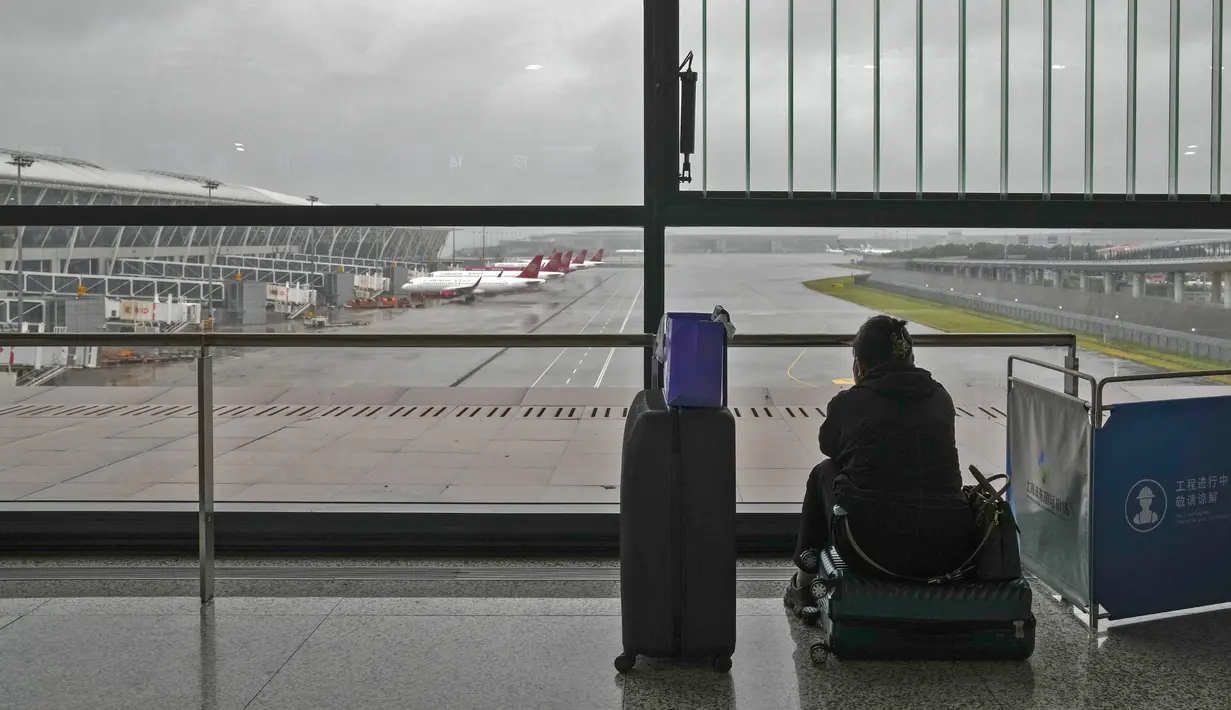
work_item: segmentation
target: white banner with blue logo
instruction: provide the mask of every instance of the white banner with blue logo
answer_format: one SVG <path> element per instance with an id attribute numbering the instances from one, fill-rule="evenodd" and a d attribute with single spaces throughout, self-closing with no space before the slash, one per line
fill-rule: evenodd
<path id="1" fill-rule="evenodd" d="M 1008 396 L 1008 468 L 1011 484 L 1011 500 L 1020 530 L 1022 564 L 1043 582 L 1072 602 L 1081 605 L 1089 604 L 1091 586 L 1089 576 L 1089 500 L 1091 425 L 1087 404 L 1083 400 L 1014 379 Z"/>
<path id="2" fill-rule="evenodd" d="M 1231 431 L 1231 396 L 1117 404 L 1095 436 L 1095 587 L 1099 602 L 1113 618 L 1124 618 L 1231 602 L 1231 458 L 1227 457 L 1228 435 Z"/>

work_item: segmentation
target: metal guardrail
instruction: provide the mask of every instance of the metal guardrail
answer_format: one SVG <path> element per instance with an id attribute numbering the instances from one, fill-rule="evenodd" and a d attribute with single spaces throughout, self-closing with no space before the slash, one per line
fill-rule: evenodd
<path id="1" fill-rule="evenodd" d="M 651 348 L 655 337 L 650 334 L 360 334 L 153 333 L 0 333 L 0 346 L 119 347 L 152 346 L 197 348 L 198 488 L 198 541 L 200 597 L 204 604 L 214 597 L 215 577 L 215 533 L 213 419 L 213 347 L 292 348 L 385 347 L 398 348 L 538 348 L 599 347 Z M 1071 334 L 1028 333 L 1024 334 L 926 334 L 913 337 L 916 345 L 927 347 L 1067 347 L 1065 366 L 1076 370 L 1076 337 Z M 729 344 L 736 347 L 848 347 L 854 342 L 854 334 L 737 334 Z M 1066 375 L 1066 388 L 1076 388 L 1076 379 Z"/>
<path id="2" fill-rule="evenodd" d="M 159 346 L 174 348 L 242 347 L 261 348 L 447 348 L 542 348 L 597 347 L 647 348 L 653 345 L 653 334 L 413 334 L 325 333 L 282 334 L 213 332 L 198 333 L 0 333 L 0 346 L 107 347 Z M 1066 347 L 1075 352 L 1076 335 L 1061 333 L 951 333 L 912 335 L 915 346 L 944 348 L 995 347 Z M 731 347 L 851 347 L 855 334 L 778 333 L 774 334 L 737 333 L 730 342 Z"/>

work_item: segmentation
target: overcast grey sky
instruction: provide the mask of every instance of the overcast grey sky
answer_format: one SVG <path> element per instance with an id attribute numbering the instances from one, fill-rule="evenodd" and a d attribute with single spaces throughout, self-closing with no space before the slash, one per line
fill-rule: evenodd
<path id="1" fill-rule="evenodd" d="M 1 146 L 57 152 L 114 167 L 181 171 L 341 203 L 638 203 L 641 198 L 641 3 L 636 0 L 227 0 L 39 0 L 0 3 Z M 714 189 L 744 189 L 744 0 L 709 0 L 709 186 Z M 753 2 L 752 188 L 786 188 L 787 0 Z M 829 2 L 796 1 L 796 189 L 829 189 Z M 914 189 L 914 1 L 882 0 L 882 190 Z M 870 190 L 872 117 L 871 2 L 842 1 L 839 19 L 839 188 Z M 925 188 L 956 190 L 957 0 L 927 0 L 925 19 Z M 969 0 L 968 189 L 999 189 L 999 0 Z M 1040 1 L 1013 0 L 1011 53 L 1011 190 L 1039 189 L 1043 75 Z M 1096 189 L 1124 190 L 1126 0 L 1097 0 Z M 1053 190 L 1081 190 L 1084 2 L 1055 1 L 1055 69 Z M 1139 190 L 1166 190 L 1167 62 L 1167 0 L 1142 0 L 1139 48 Z M 1183 15 L 1181 143 L 1181 190 L 1208 190 L 1210 101 L 1209 2 L 1187 2 Z M 700 52 L 700 0 L 683 0 L 682 49 Z"/>

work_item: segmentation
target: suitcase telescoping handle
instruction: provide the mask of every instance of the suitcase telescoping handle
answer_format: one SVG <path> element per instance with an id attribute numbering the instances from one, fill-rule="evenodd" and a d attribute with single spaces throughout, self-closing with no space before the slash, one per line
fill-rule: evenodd
<path id="1" fill-rule="evenodd" d="M 724 328 L 722 359 L 722 407 L 726 408 L 728 404 L 728 355 L 729 343 L 734 331 L 734 327 L 731 321 L 729 312 L 720 305 L 716 305 L 711 316 L 711 320 L 723 324 Z"/>

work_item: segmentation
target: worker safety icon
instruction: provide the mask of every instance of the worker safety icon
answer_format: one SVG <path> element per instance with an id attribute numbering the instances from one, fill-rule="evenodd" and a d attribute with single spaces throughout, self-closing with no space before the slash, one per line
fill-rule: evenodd
<path id="1" fill-rule="evenodd" d="M 1167 511 L 1167 497 L 1164 487 L 1154 480 L 1146 479 L 1135 484 L 1131 488 L 1125 502 L 1125 512 L 1128 525 L 1138 532 L 1148 532 L 1156 528 L 1163 520 Z"/>

